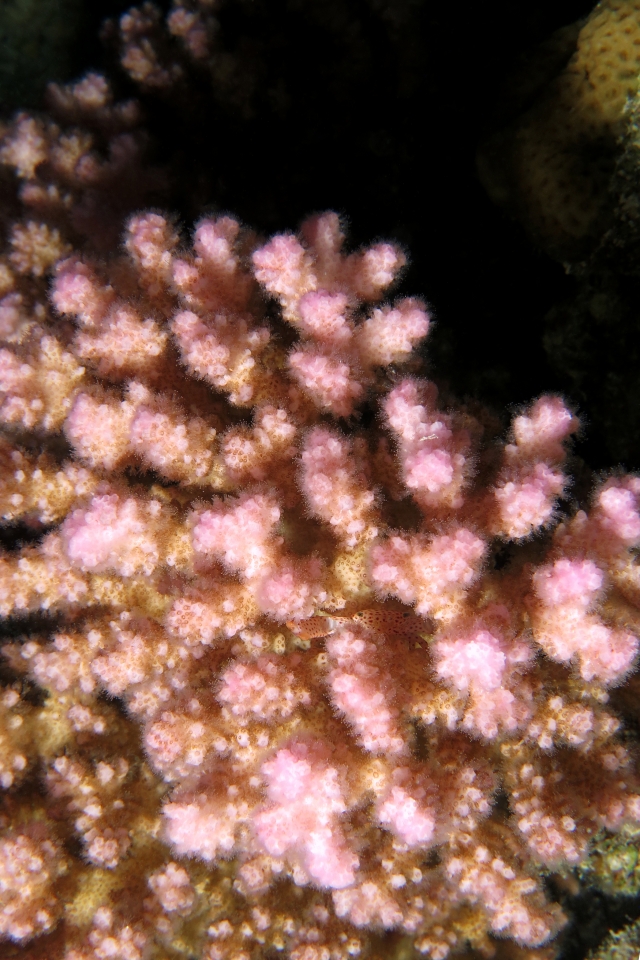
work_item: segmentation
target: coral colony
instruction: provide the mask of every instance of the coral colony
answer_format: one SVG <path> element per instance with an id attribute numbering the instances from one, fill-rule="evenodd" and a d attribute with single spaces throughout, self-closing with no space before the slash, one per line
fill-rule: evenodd
<path id="1" fill-rule="evenodd" d="M 165 958 L 335 960 L 415 953 L 439 960 L 468 948 L 547 956 L 565 917 L 543 888 L 541 875 L 581 863 L 594 833 L 640 822 L 640 784 L 608 692 L 628 679 L 638 651 L 640 574 L 633 548 L 640 542 L 640 478 L 613 474 L 596 484 L 586 510 L 559 511 L 569 481 L 562 464 L 579 421 L 559 396 L 542 396 L 515 414 L 506 432 L 485 409 L 440 399 L 419 358 L 432 321 L 424 302 L 390 293 L 406 257 L 390 242 L 348 253 L 336 214 L 314 215 L 295 233 L 261 238 L 228 216 L 204 216 L 187 239 L 169 215 L 145 209 L 146 176 L 140 160 L 134 104 L 113 104 L 105 79 L 91 74 L 74 87 L 52 89 L 55 121 L 21 114 L 5 129 L 2 144 L 7 245 L 0 267 L 0 413 L 4 425 L 0 506 L 17 538 L 0 557 L 0 610 L 6 621 L 0 735 L 0 935 L 33 955 L 78 960 Z"/>

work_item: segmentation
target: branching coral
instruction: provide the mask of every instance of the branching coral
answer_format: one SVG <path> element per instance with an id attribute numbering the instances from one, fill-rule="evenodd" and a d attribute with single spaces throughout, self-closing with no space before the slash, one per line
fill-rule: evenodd
<path id="1" fill-rule="evenodd" d="M 559 397 L 544 395 L 516 414 L 505 441 L 488 412 L 438 399 L 436 385 L 424 379 L 417 349 L 430 330 L 429 309 L 417 298 L 387 299 L 406 256 L 391 242 L 348 253 L 336 214 L 314 215 L 299 231 L 263 240 L 228 216 L 207 216 L 197 224 L 190 244 L 166 214 L 129 208 L 138 154 L 126 148 L 121 190 L 111 206 L 100 191 L 117 188 L 119 178 L 85 138 L 23 115 L 4 134 L 2 161 L 14 170 L 25 214 L 11 230 L 2 265 L 0 409 L 4 430 L 0 510 L 19 540 L 0 556 L 0 609 L 14 635 L 2 648 L 7 666 L 0 769 L 6 800 L 0 823 L 0 934 L 23 944 L 51 929 L 49 955 L 72 960 L 190 956 L 213 960 L 249 960 L 273 949 L 298 960 L 378 956 L 408 936 L 419 953 L 439 960 L 469 944 L 489 954 L 496 936 L 530 951 L 549 942 L 563 924 L 562 912 L 544 896 L 539 871 L 581 863 L 594 832 L 640 821 L 640 785 L 607 692 L 632 672 L 638 647 L 640 480 L 612 475 L 594 488 L 590 509 L 564 515 L 566 446 L 578 419 Z M 135 110 L 113 104 L 101 77 L 54 94 L 70 116 L 86 109 L 103 132 Z M 110 230 L 116 214 L 127 211 L 122 248 L 91 240 L 103 205 Z"/>

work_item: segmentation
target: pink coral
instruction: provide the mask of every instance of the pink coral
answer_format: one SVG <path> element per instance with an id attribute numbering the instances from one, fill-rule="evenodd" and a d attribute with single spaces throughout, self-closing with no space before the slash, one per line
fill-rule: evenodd
<path id="1" fill-rule="evenodd" d="M 298 871 L 302 870 L 300 878 L 304 883 L 305 874 L 322 887 L 336 889 L 347 887 L 353 883 L 359 862 L 357 855 L 348 846 L 339 825 L 339 815 L 347 810 L 340 782 L 340 769 L 332 765 L 323 744 L 295 741 L 280 750 L 261 768 L 267 784 L 267 807 L 255 815 L 255 830 L 259 841 L 271 856 L 299 859 Z"/>
<path id="2" fill-rule="evenodd" d="M 35 825 L 26 831 L 7 831 L 0 838 L 0 936 L 22 943 L 53 928 L 61 913 L 61 905 L 53 890 L 56 879 L 63 870 L 63 855 L 59 844 L 48 835 L 46 829 Z"/>
<path id="3" fill-rule="evenodd" d="M 430 541 L 419 535 L 411 537 L 392 536 L 385 542 L 376 544 L 372 551 L 372 580 L 382 595 L 391 594 L 406 603 L 415 604 L 417 612 L 424 616 L 430 615 L 439 618 L 450 618 L 458 614 L 462 598 L 477 577 L 486 549 L 484 541 L 467 528 L 460 528 L 450 533 L 434 536 Z"/>
<path id="4" fill-rule="evenodd" d="M 134 499 L 122 500 L 116 493 L 94 497 L 88 510 L 76 510 L 63 525 L 63 539 L 68 556 L 74 565 L 84 570 L 114 569 L 126 576 L 140 570 L 151 572 L 157 562 L 158 554 L 153 535 L 149 536 L 149 530 L 145 520 L 154 514 L 153 505 L 141 504 Z"/>
<path id="5" fill-rule="evenodd" d="M 426 777 L 416 783 L 411 783 L 411 772 L 405 768 L 398 768 L 394 771 L 393 783 L 387 795 L 379 805 L 377 814 L 381 823 L 391 829 L 398 838 L 410 847 L 429 848 L 435 841 L 437 811 L 432 794 L 436 792 L 434 786 Z"/>
<path id="6" fill-rule="evenodd" d="M 398 723 L 398 712 L 394 705 L 394 690 L 390 674 L 385 669 L 385 650 L 379 639 L 365 628 L 343 626 L 330 637 L 326 648 L 331 668 L 328 679 L 331 698 L 335 706 L 352 725 L 360 742 L 366 751 L 393 755 L 404 751 L 405 745 Z"/>
<path id="7" fill-rule="evenodd" d="M 559 397 L 542 397 L 534 403 L 528 411 L 513 419 L 514 442 L 505 447 L 505 462 L 500 480 L 493 491 L 497 504 L 497 513 L 494 521 L 496 532 L 514 539 L 524 537 L 548 523 L 553 515 L 555 501 L 565 488 L 566 479 L 558 467 L 566 457 L 563 442 L 578 429 L 578 422 Z"/>
<path id="8" fill-rule="evenodd" d="M 464 624 L 453 626 L 434 644 L 435 671 L 439 679 L 456 690 L 466 701 L 462 725 L 468 732 L 491 739 L 495 738 L 500 728 L 511 732 L 517 730 L 530 717 L 529 691 L 526 685 L 519 682 L 521 672 L 526 669 L 532 658 L 532 651 L 528 643 L 522 639 L 505 636 L 504 624 L 499 622 L 500 611 L 488 610 L 494 616 L 498 612 L 498 622 L 477 623 L 470 627 Z"/>
<path id="9" fill-rule="evenodd" d="M 207 861 L 212 861 L 219 857 L 230 856 L 235 850 L 235 835 L 237 827 L 248 818 L 249 810 L 246 803 L 232 800 L 212 800 L 201 794 L 190 802 L 176 801 L 166 804 L 163 812 L 166 826 L 165 831 L 167 840 L 178 855 L 195 855 Z"/>
<path id="10" fill-rule="evenodd" d="M 367 488 L 366 480 L 345 439 L 335 432 L 318 426 L 307 435 L 302 454 L 302 466 L 301 483 L 314 515 L 331 525 L 334 531 L 347 546 L 352 547 L 364 540 L 370 540 L 376 535 L 374 502 L 375 492 Z"/>
<path id="11" fill-rule="evenodd" d="M 516 414 L 506 439 L 487 412 L 442 400 L 423 372 L 417 349 L 430 331 L 430 310 L 417 298 L 388 299 L 406 255 L 392 242 L 349 251 L 338 215 L 316 214 L 293 233 L 262 239 L 228 215 L 204 217 L 188 243 L 171 216 L 143 210 L 135 107 L 113 103 L 107 85 L 94 75 L 54 94 L 62 126 L 21 115 L 3 133 L 0 162 L 14 170 L 30 214 L 9 228 L 0 302 L 0 503 L 5 522 L 22 524 L 35 541 L 0 555 L 0 613 L 36 618 L 3 648 L 9 685 L 0 699 L 0 785 L 10 796 L 0 820 L 0 936 L 23 942 L 57 926 L 63 960 L 139 959 L 178 951 L 210 960 L 254 960 L 280 950 L 294 960 L 339 960 L 368 955 L 383 930 L 435 960 L 467 947 L 489 953 L 492 933 L 532 950 L 552 939 L 564 917 L 540 886 L 540 870 L 581 863 L 594 832 L 640 822 L 640 785 L 621 721 L 607 705 L 610 687 L 628 682 L 638 651 L 640 588 L 635 551 L 640 540 L 640 480 L 616 475 L 594 482 L 590 508 L 565 517 L 559 506 L 569 484 L 564 461 L 578 420 L 561 397 L 542 396 Z M 126 65 L 149 85 L 170 85 L 179 68 L 157 53 L 158 15 L 147 6 L 122 18 Z M 170 35 L 200 60 L 210 48 L 210 10 L 186 0 L 170 13 Z M 32 809 L 20 784 L 40 778 Z M 123 243 L 112 238 L 126 208 Z M 111 190 L 124 206 L 102 203 Z"/>
<path id="12" fill-rule="evenodd" d="M 470 439 L 464 429 L 453 429 L 452 417 L 438 411 L 435 405 L 437 390 L 433 384 L 422 384 L 414 380 L 405 380 L 391 391 L 384 402 L 384 411 L 390 427 L 398 437 L 399 451 L 406 486 L 424 509 L 432 509 L 440 507 L 456 508 L 462 506 L 461 488 L 468 472 L 467 453 Z"/>
<path id="13" fill-rule="evenodd" d="M 188 873 L 174 862 L 170 862 L 166 866 L 152 874 L 149 878 L 149 886 L 157 896 L 164 909 L 169 913 L 178 912 L 187 916 L 195 899 L 195 894 Z"/>
<path id="14" fill-rule="evenodd" d="M 221 677 L 221 683 L 217 696 L 221 703 L 226 704 L 234 716 L 250 720 L 261 719 L 268 722 L 291 715 L 299 704 L 307 704 L 310 700 L 309 691 L 299 687 L 294 672 L 287 672 L 281 664 L 274 657 L 261 657 L 250 663 L 236 662 L 224 671 Z"/>

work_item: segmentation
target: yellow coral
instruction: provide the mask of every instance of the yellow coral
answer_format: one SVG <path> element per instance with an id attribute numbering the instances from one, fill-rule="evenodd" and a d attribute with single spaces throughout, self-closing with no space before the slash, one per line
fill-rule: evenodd
<path id="1" fill-rule="evenodd" d="M 612 172 L 617 140 L 624 130 L 626 101 L 637 93 L 640 70 L 640 0 L 604 0 L 598 4 L 579 30 L 574 51 L 563 71 L 544 87 L 535 103 L 509 127 L 495 135 L 482 147 L 479 157 L 479 172 L 484 185 L 492 197 L 520 218 L 541 245 L 560 258 L 575 259 L 586 250 L 605 222 L 609 179 Z"/>

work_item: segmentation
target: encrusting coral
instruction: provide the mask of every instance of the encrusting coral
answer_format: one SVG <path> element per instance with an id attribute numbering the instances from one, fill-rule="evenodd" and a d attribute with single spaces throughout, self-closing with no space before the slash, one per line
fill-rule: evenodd
<path id="1" fill-rule="evenodd" d="M 520 219 L 542 248 L 561 259 L 574 260 L 583 258 L 599 239 L 608 223 L 611 200 L 609 192 L 619 141 L 627 126 L 626 102 L 637 94 L 640 68 L 640 3 L 636 0 L 602 0 L 583 21 L 561 31 L 550 51 L 551 66 L 564 46 L 566 53 L 561 71 L 543 84 L 531 106 L 483 145 L 478 158 L 481 178 L 491 197 Z"/>
<path id="2" fill-rule="evenodd" d="M 65 960 L 194 956 L 209 960 L 248 960 L 281 952 L 295 960 L 346 960 L 413 948 L 436 960 L 471 946 L 489 955 L 500 938 L 544 955 L 565 918 L 543 890 L 539 873 L 583 863 L 592 835 L 640 822 L 640 784 L 608 692 L 632 673 L 638 649 L 640 478 L 613 474 L 594 486 L 589 508 L 564 515 L 566 446 L 579 421 L 559 396 L 543 396 L 515 414 L 506 440 L 488 411 L 440 400 L 416 353 L 432 322 L 419 298 L 388 299 L 406 256 L 390 242 L 347 253 L 339 218 L 329 212 L 265 241 L 227 215 L 203 217 L 189 243 L 166 213 L 134 209 L 147 180 L 138 147 L 135 106 L 114 104 L 104 78 L 91 74 L 74 87 L 53 89 L 54 107 L 70 127 L 21 114 L 4 132 L 1 157 L 17 185 L 0 273 L 0 414 L 3 424 L 0 510 L 15 540 L 0 558 L 0 612 L 8 622 L 0 733 L 0 937 Z M 124 216 L 124 243 L 113 241 L 115 224 Z"/>

